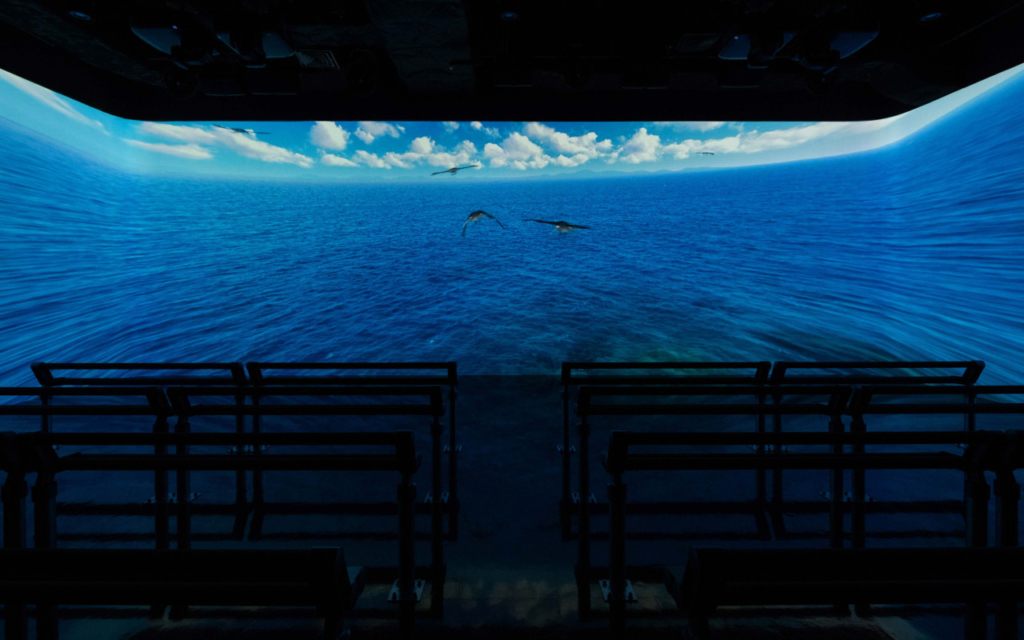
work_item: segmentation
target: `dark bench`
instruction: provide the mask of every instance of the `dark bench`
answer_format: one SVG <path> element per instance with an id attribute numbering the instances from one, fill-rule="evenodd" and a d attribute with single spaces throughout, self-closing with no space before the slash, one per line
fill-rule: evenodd
<path id="1" fill-rule="evenodd" d="M 1024 599 L 1024 548 L 850 549 L 744 550 L 692 548 L 677 596 L 679 605 L 689 617 L 691 629 L 699 639 L 709 638 L 709 620 L 718 606 L 771 605 L 830 605 L 836 602 L 868 601 L 873 604 L 921 604 L 1015 602 Z M 997 628 L 997 638 L 1012 639 L 1005 628 Z"/>
<path id="2" fill-rule="evenodd" d="M 239 388 L 247 387 L 246 371 L 241 363 L 191 363 L 185 362 L 139 363 L 116 362 L 100 363 L 62 363 L 36 362 L 31 365 L 31 370 L 41 386 L 39 397 L 43 405 L 49 404 L 54 391 L 61 389 L 92 389 L 109 385 L 151 387 L 156 388 L 166 404 L 165 389 L 173 385 L 228 385 Z M 250 510 L 247 501 L 246 472 L 236 472 L 233 538 L 240 540 L 244 537 L 244 527 Z M 168 497 L 166 473 L 158 472 L 157 492 L 153 502 L 192 498 L 188 496 Z M 82 515 L 97 515 L 97 505 L 75 505 L 75 510 Z M 154 433 L 168 432 L 166 417 L 158 420 L 153 428 Z M 44 432 L 52 430 L 52 415 L 43 415 L 41 428 Z M 245 432 L 244 418 L 240 414 L 236 418 L 235 431 L 240 434 Z M 125 505 L 125 515 L 131 515 L 135 509 L 130 505 Z M 237 404 L 244 404 L 244 396 L 234 398 Z M 158 548 L 167 548 L 166 541 L 158 541 Z M 218 513 L 225 510 L 217 508 Z"/>
<path id="3" fill-rule="evenodd" d="M 189 605 L 247 606 L 312 606 L 324 619 L 324 639 L 334 640 L 344 631 L 344 617 L 350 612 L 365 586 L 365 571 L 361 568 L 347 566 L 342 548 L 313 548 L 306 550 L 201 550 L 0 549 L 0 600 L 7 604 L 148 605 L 155 601 L 166 601 Z M 27 629 L 7 629 L 7 640 L 20 640 L 27 637 Z M 41 629 L 37 637 L 41 640 L 51 637 Z"/>
<path id="4" fill-rule="evenodd" d="M 26 474 L 37 475 L 32 491 L 36 524 L 36 551 L 98 555 L 107 552 L 102 550 L 55 550 L 55 518 L 56 476 L 67 471 L 172 471 L 259 470 L 398 471 L 402 479 L 398 487 L 399 557 L 394 595 L 388 600 L 398 605 L 402 637 L 412 637 L 420 581 L 415 578 L 415 531 L 414 512 L 415 486 L 410 480 L 420 463 L 410 431 L 386 433 L 189 434 L 113 433 L 0 433 L 0 468 L 8 473 L 0 493 L 3 500 L 4 551 L 24 551 L 27 545 L 25 500 L 27 493 Z M 340 454 L 326 453 L 246 456 L 226 454 L 105 454 L 79 453 L 58 457 L 51 445 L 68 444 L 79 446 L 177 446 L 179 450 L 190 446 L 261 445 L 383 447 L 393 452 Z M 0 602 L 4 602 L 6 638 L 24 638 L 27 627 L 26 599 L 40 598 L 36 611 L 38 636 L 49 639 L 57 638 L 55 603 L 45 587 L 24 595 L 17 589 L 7 588 L 0 573 Z M 141 565 L 152 583 L 138 599 L 151 606 L 151 611 L 162 612 L 165 602 L 173 603 L 172 614 L 181 615 L 193 599 L 174 594 L 175 585 L 188 580 L 161 572 L 160 567 L 173 566 L 168 560 L 164 565 Z M 202 558 L 189 548 L 189 506 L 187 500 L 178 505 L 179 549 L 171 550 L 138 551 L 140 558 Z M 221 585 L 235 579 L 220 565 L 213 559 L 211 563 L 193 562 L 196 572 L 206 571 L 222 577 L 208 580 Z M 243 568 L 237 583 L 259 583 L 264 573 L 245 573 Z M 93 576 L 103 576 L 108 566 L 102 559 L 93 561 Z M 91 579 L 83 570 L 77 574 L 86 587 Z M 42 536 L 39 523 L 46 524 L 47 534 Z M 202 552 L 207 554 L 238 553 L 234 551 Z M 268 566 L 286 566 L 283 562 L 273 561 Z M 3 601 L 10 594 L 16 601 Z"/>
<path id="5" fill-rule="evenodd" d="M 577 492 L 571 491 L 571 455 L 577 452 L 570 439 L 570 408 L 582 384 L 592 387 L 605 386 L 660 386 L 671 385 L 764 387 L 771 368 L 771 362 L 719 362 L 698 361 L 694 362 L 562 362 L 561 369 L 563 415 L 562 442 L 556 447 L 561 458 L 562 484 L 560 507 L 560 517 L 563 541 L 572 540 L 571 519 L 577 513 L 583 494 L 589 502 L 592 515 L 607 513 L 607 503 L 599 501 L 597 497 L 582 488 Z M 765 431 L 764 417 L 757 417 L 757 432 Z M 763 528 L 759 520 L 760 534 L 766 534 L 767 522 Z M 651 505 L 656 510 L 665 505 Z"/>
<path id="6" fill-rule="evenodd" d="M 870 603 L 968 603 L 965 632 L 968 638 L 985 638 L 984 602 L 998 602 L 997 638 L 1016 638 L 1016 603 L 1024 592 L 1024 560 L 1016 549 L 1019 488 L 1012 474 L 1024 464 L 1024 435 L 1020 432 L 919 432 L 734 434 L 712 433 L 645 433 L 613 431 L 604 463 L 613 480 L 609 485 L 611 542 L 609 550 L 608 597 L 612 638 L 625 637 L 625 604 L 630 602 L 627 577 L 625 515 L 625 472 L 665 470 L 688 471 L 762 469 L 886 469 L 949 470 L 968 474 L 978 491 L 972 492 L 967 502 L 969 548 L 948 550 L 920 549 L 871 550 L 843 548 L 841 504 L 833 508 L 830 519 L 830 550 L 743 550 L 738 559 L 691 561 L 681 588 L 676 592 L 673 578 L 667 581 L 679 604 L 689 610 L 694 629 L 702 638 L 708 635 L 707 617 L 720 604 L 831 604 L 848 611 L 848 602 L 859 603 L 863 612 Z M 833 453 L 780 453 L 773 455 L 714 453 L 671 453 L 665 448 L 743 444 L 754 441 L 777 445 L 831 445 Z M 895 446 L 945 445 L 967 443 L 963 457 L 943 451 L 928 453 L 834 453 L 846 446 L 890 445 Z M 995 471 L 997 487 L 995 552 L 1005 555 L 986 555 L 988 513 L 988 488 L 983 473 Z M 633 448 L 656 447 L 656 453 L 636 453 Z"/>
<path id="7" fill-rule="evenodd" d="M 786 402 L 764 404 L 763 387 L 730 385 L 624 386 L 584 386 L 579 387 L 576 411 L 579 418 L 580 442 L 580 486 L 585 495 L 590 491 L 590 467 L 589 436 L 595 419 L 611 416 L 679 416 L 679 429 L 686 429 L 685 420 L 691 416 L 721 416 L 725 419 L 741 416 L 755 417 L 760 425 L 766 416 L 780 414 L 811 417 L 827 424 L 830 433 L 842 432 L 841 413 L 852 391 L 849 387 L 833 386 L 789 387 L 786 393 Z M 576 569 L 579 616 L 585 620 L 591 613 L 590 585 L 604 574 L 604 570 L 591 565 L 591 505 L 583 501 L 579 506 L 578 558 Z M 766 510 L 762 467 L 746 467 L 758 472 L 754 500 L 678 503 L 682 508 L 674 510 L 676 514 L 750 513 L 758 517 L 758 538 L 763 538 L 762 529 L 767 529 Z M 727 433 L 710 434 L 720 439 L 719 445 L 740 445 L 746 451 L 751 444 L 759 459 L 766 458 L 764 445 L 768 436 L 789 434 L 743 433 Z M 639 511 L 623 504 L 617 506 L 610 492 L 607 512 L 616 521 L 615 511 L 618 507 L 633 514 Z M 642 436 L 621 432 L 619 438 L 624 446 L 629 438 Z M 841 512 L 836 511 L 832 518 L 841 520 Z M 609 455 L 614 457 L 613 447 L 610 443 Z M 686 438 L 693 434 L 675 434 Z M 614 539 L 615 533 L 611 530 L 609 538 Z"/>
<path id="8" fill-rule="evenodd" d="M 957 388 L 968 404 L 974 402 L 970 390 L 978 380 L 985 367 L 985 363 L 977 360 L 964 361 L 857 361 L 775 362 L 767 383 L 771 390 L 773 400 L 778 403 L 788 387 L 795 385 L 902 385 L 907 388 L 920 389 L 935 385 L 946 385 Z M 873 509 L 898 509 L 908 507 L 917 512 L 946 513 L 962 513 L 962 504 L 957 501 L 944 500 L 877 503 L 865 506 L 864 473 L 861 469 L 853 471 L 852 499 L 862 507 L 869 506 Z M 819 511 L 823 504 L 786 502 L 783 496 L 783 469 L 776 469 L 771 472 L 772 495 L 769 503 L 769 515 L 772 520 L 773 531 L 778 538 L 788 536 L 784 513 L 807 513 Z M 772 431 L 779 434 L 783 429 L 781 414 L 773 417 Z M 964 414 L 965 430 L 974 431 L 974 414 Z M 862 425 L 854 418 L 851 430 L 857 431 Z M 855 446 L 854 452 L 862 451 Z"/>

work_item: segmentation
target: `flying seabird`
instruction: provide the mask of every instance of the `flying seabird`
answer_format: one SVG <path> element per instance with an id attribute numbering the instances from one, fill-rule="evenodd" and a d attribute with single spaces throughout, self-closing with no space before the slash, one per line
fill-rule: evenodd
<path id="1" fill-rule="evenodd" d="M 577 229 L 590 229 L 590 227 L 580 225 L 576 225 L 563 221 L 550 221 L 534 219 L 524 219 L 524 221 L 532 221 L 547 224 L 554 225 L 559 232 L 568 232 Z"/>
<path id="2" fill-rule="evenodd" d="M 462 230 L 462 236 L 465 237 L 466 228 L 469 223 L 477 221 L 481 219 L 485 216 L 494 220 L 504 229 L 503 225 L 492 215 L 482 210 L 476 210 L 471 213 L 464 224 Z"/>
<path id="3" fill-rule="evenodd" d="M 471 168 L 475 168 L 481 166 L 478 164 L 469 165 L 460 167 L 453 167 L 446 170 L 433 173 L 430 175 L 437 175 L 446 173 L 450 173 L 453 176 L 460 170 Z"/>
<path id="4" fill-rule="evenodd" d="M 237 128 L 231 127 L 227 127 L 217 124 L 213 126 L 243 134 L 247 134 L 255 136 L 257 134 L 269 135 L 271 132 L 260 132 L 249 129 Z"/>

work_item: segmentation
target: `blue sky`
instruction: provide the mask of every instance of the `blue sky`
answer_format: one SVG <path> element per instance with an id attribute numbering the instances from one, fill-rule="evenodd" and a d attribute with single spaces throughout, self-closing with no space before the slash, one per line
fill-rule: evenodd
<path id="1" fill-rule="evenodd" d="M 219 124 L 253 131 L 240 133 L 197 122 L 158 123 L 126 120 L 110 116 L 0 69 L 0 116 L 71 146 L 109 165 L 137 174 L 330 182 L 510 179 L 574 173 L 584 170 L 625 172 L 720 168 L 784 162 L 855 153 L 895 143 L 1021 73 L 1023 64 L 903 115 L 882 120 L 854 122 L 652 122 L 617 123 L 449 122 L 224 122 Z M 432 172 L 477 162 L 481 167 L 450 176 L 430 176 Z"/>

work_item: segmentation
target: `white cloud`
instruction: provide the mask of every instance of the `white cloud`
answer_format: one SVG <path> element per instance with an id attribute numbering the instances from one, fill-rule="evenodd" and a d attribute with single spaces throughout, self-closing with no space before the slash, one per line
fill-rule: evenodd
<path id="1" fill-rule="evenodd" d="M 209 159 L 213 157 L 212 153 L 207 149 L 196 144 L 192 143 L 181 145 L 173 145 L 161 143 L 153 143 L 130 139 L 124 139 L 125 142 L 133 146 L 147 150 L 188 159 Z"/>
<path id="2" fill-rule="evenodd" d="M 344 150 L 347 146 L 350 135 L 350 133 L 340 126 L 333 122 L 321 121 L 317 121 L 312 127 L 310 131 L 310 139 L 312 143 L 322 148 L 334 150 Z"/>
<path id="3" fill-rule="evenodd" d="M 520 170 L 524 170 L 528 168 L 542 168 L 551 162 L 551 158 L 543 152 L 542 148 L 526 136 L 517 132 L 513 132 L 499 145 L 490 142 L 485 145 L 483 155 L 490 160 L 491 167 L 501 167 L 508 166 Z"/>
<path id="4" fill-rule="evenodd" d="M 464 140 L 455 147 L 451 153 L 435 147 L 434 151 L 424 156 L 428 164 L 432 166 L 450 168 L 450 167 L 466 165 L 470 163 L 473 157 L 477 154 L 477 150 L 474 144 L 470 141 Z"/>
<path id="5" fill-rule="evenodd" d="M 67 99 L 48 89 L 0 69 L 0 78 L 21 91 L 77 122 L 100 130 L 109 135 L 102 122 L 88 117 L 76 109 Z"/>
<path id="6" fill-rule="evenodd" d="M 418 165 L 425 163 L 431 166 L 448 168 L 454 166 L 471 164 L 478 152 L 475 145 L 469 140 L 463 141 L 450 150 L 440 146 L 427 136 L 422 136 L 414 139 L 410 144 L 409 150 L 403 153 L 389 152 L 379 155 L 360 150 L 352 157 L 352 162 L 373 168 L 390 169 L 394 167 L 405 169 L 411 169 Z"/>
<path id="7" fill-rule="evenodd" d="M 353 167 L 358 166 L 356 163 L 343 157 L 337 155 L 326 153 L 322 153 L 321 158 L 322 163 L 329 166 L 338 166 Z"/>
<path id="8" fill-rule="evenodd" d="M 481 131 L 491 137 L 500 137 L 500 130 L 496 127 L 488 127 L 484 126 L 480 121 L 474 121 L 469 124 L 474 130 Z"/>
<path id="9" fill-rule="evenodd" d="M 221 146 L 241 156 L 265 162 L 293 164 L 305 168 L 311 167 L 314 163 L 313 158 L 253 138 L 246 134 L 224 129 L 205 129 L 195 126 L 174 125 L 162 123 L 144 122 L 138 126 L 141 131 L 169 139 L 189 143 Z"/>
<path id="10" fill-rule="evenodd" d="M 426 136 L 421 136 L 413 140 L 410 146 L 410 151 L 416 154 L 423 155 L 429 154 L 434 149 L 435 145 L 434 141 Z"/>
<path id="11" fill-rule="evenodd" d="M 441 123 L 445 130 L 449 133 L 453 132 L 459 129 L 459 123 L 455 121 L 445 121 Z"/>
<path id="12" fill-rule="evenodd" d="M 616 159 L 632 164 L 657 160 L 659 156 L 661 143 L 658 135 L 648 133 L 646 128 L 642 127 L 630 138 L 623 145 L 612 157 L 612 162 Z"/>
<path id="13" fill-rule="evenodd" d="M 405 130 L 404 126 L 396 126 L 385 122 L 365 121 L 361 121 L 355 133 L 364 143 L 369 144 L 373 142 L 376 138 L 386 135 L 395 138 L 399 137 Z"/>
<path id="14" fill-rule="evenodd" d="M 562 154 L 583 155 L 589 160 L 608 153 L 612 150 L 613 142 L 609 139 L 598 141 L 598 135 L 594 132 L 590 132 L 583 135 L 574 137 L 548 126 L 535 122 L 530 122 L 525 125 L 525 133 L 532 138 L 544 142 Z"/>
<path id="15" fill-rule="evenodd" d="M 364 150 L 358 150 L 354 156 L 354 160 L 356 163 L 363 164 L 373 168 L 391 169 L 391 165 L 386 162 L 376 154 L 368 152 Z"/>
<path id="16" fill-rule="evenodd" d="M 730 123 L 722 121 L 657 121 L 652 124 L 657 127 L 668 127 L 675 131 L 694 130 L 704 132 L 714 130 Z"/>

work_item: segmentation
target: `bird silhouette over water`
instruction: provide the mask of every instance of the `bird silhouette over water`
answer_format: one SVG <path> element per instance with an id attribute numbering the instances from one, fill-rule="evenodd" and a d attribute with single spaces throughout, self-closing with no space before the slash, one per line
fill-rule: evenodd
<path id="1" fill-rule="evenodd" d="M 255 131 L 251 129 L 247 129 L 231 127 L 226 127 L 218 124 L 214 124 L 214 126 L 219 128 L 229 130 L 238 133 L 247 134 L 255 136 L 257 134 L 269 135 L 271 132 L 263 132 Z"/>
<path id="2" fill-rule="evenodd" d="M 475 222 L 486 216 L 487 217 L 494 220 L 504 229 L 503 225 L 492 215 L 482 210 L 476 210 L 471 213 L 464 224 L 462 230 L 462 236 L 465 237 L 466 229 L 469 223 Z"/>
<path id="3" fill-rule="evenodd" d="M 524 221 L 532 221 L 540 223 L 549 224 L 555 226 L 556 231 L 561 232 L 569 232 L 578 229 L 591 229 L 588 226 L 576 225 L 563 221 L 550 221 L 535 219 L 524 219 Z"/>
<path id="4" fill-rule="evenodd" d="M 458 171 L 470 168 L 475 168 L 481 166 L 478 164 L 473 164 L 460 167 L 453 167 L 446 170 L 433 173 L 430 175 L 436 175 L 448 173 L 454 176 Z"/>

